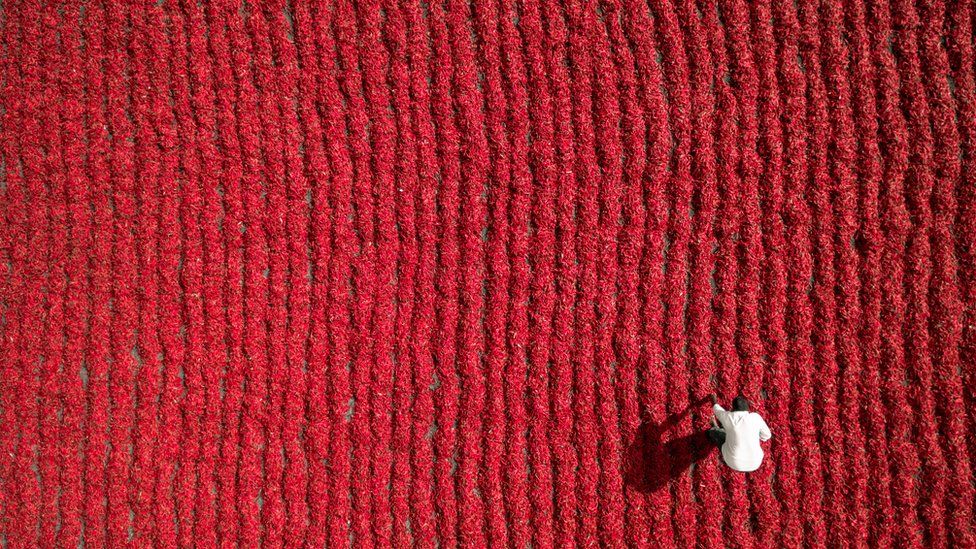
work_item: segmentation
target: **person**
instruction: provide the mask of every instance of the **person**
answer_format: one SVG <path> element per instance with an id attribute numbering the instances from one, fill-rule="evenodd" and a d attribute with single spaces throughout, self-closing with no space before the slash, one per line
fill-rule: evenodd
<path id="1" fill-rule="evenodd" d="M 759 414 L 750 412 L 748 399 L 741 395 L 734 398 L 732 404 L 732 411 L 727 411 L 719 404 L 713 394 L 713 427 L 707 431 L 708 438 L 716 445 L 720 446 L 723 459 L 731 469 L 741 472 L 751 472 L 757 470 L 761 465 L 764 455 L 761 444 L 771 438 L 771 431 L 763 419 Z"/>

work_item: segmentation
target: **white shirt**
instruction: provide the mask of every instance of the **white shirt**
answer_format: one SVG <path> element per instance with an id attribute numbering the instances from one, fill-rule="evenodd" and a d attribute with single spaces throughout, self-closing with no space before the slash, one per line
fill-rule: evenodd
<path id="1" fill-rule="evenodd" d="M 771 439 L 771 433 L 765 421 L 756 413 L 745 411 L 727 411 L 716 403 L 713 407 L 714 414 L 726 433 L 726 439 L 721 448 L 723 458 L 727 465 L 734 470 L 742 472 L 749 472 L 757 470 L 762 462 L 764 455 L 760 443 Z"/>

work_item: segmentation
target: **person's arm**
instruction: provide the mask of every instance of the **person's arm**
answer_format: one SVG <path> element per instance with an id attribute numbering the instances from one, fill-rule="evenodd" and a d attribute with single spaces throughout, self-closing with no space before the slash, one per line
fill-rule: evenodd
<path id="1" fill-rule="evenodd" d="M 721 405 L 716 402 L 713 406 L 713 411 L 714 415 L 718 420 L 721 427 L 725 429 L 725 424 L 724 420 L 728 413 Z"/>
<path id="2" fill-rule="evenodd" d="M 772 437 L 771 432 L 768 426 L 765 422 L 762 417 L 757 414 L 756 416 L 759 422 L 759 436 L 760 440 L 764 442 L 769 440 Z"/>

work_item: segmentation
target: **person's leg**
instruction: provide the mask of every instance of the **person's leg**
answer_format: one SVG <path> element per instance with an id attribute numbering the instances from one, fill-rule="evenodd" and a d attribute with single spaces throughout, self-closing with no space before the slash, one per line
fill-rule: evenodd
<path id="1" fill-rule="evenodd" d="M 716 428 L 710 428 L 706 433 L 710 441 L 715 445 L 721 447 L 724 443 L 726 439 L 726 434 L 723 430 Z"/>

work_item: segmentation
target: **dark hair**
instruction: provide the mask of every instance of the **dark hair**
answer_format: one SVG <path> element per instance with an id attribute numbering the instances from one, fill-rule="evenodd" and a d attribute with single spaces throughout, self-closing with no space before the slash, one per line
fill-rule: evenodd
<path id="1" fill-rule="evenodd" d="M 732 402 L 732 411 L 749 411 L 749 402 L 744 396 L 740 395 L 734 398 Z"/>

